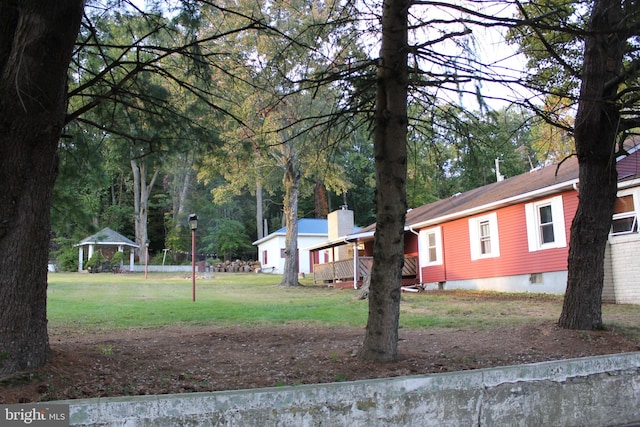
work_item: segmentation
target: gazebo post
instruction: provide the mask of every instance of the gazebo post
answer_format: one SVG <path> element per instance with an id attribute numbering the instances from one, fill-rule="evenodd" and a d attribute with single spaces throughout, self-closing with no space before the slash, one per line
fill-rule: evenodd
<path id="1" fill-rule="evenodd" d="M 124 256 L 124 246 L 122 245 L 118 245 L 118 252 L 122 253 Z M 118 266 L 117 265 L 119 271 L 123 266 L 123 262 L 121 260 Z"/>
<path id="2" fill-rule="evenodd" d="M 83 262 L 84 248 L 81 246 L 79 246 L 78 265 L 78 272 L 81 272 L 83 269 Z"/>

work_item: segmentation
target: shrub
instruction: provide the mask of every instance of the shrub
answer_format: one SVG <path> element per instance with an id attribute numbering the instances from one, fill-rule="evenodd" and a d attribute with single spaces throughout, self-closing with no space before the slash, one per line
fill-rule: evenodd
<path id="1" fill-rule="evenodd" d="M 110 261 L 112 267 L 118 267 L 123 263 L 124 259 L 124 253 L 119 251 L 117 251 L 112 257 Z"/>
<path id="2" fill-rule="evenodd" d="M 51 254 L 56 261 L 59 268 L 63 271 L 78 271 L 78 249 L 74 245 L 75 241 L 64 238 L 57 238 L 53 241 L 60 247 Z"/>
<path id="3" fill-rule="evenodd" d="M 98 252 L 94 252 L 94 253 L 87 263 L 87 269 L 91 270 L 93 272 L 98 272 L 101 266 L 103 259 L 102 255 Z"/>

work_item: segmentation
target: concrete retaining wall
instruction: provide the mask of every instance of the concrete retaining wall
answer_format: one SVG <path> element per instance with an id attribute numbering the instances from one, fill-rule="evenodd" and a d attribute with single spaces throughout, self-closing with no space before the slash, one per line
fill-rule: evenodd
<path id="1" fill-rule="evenodd" d="M 55 402 L 70 404 L 70 424 L 75 426 L 388 426 L 618 426 L 640 421 L 640 352 L 461 372 L 316 385 L 205 393 L 92 399 Z"/>

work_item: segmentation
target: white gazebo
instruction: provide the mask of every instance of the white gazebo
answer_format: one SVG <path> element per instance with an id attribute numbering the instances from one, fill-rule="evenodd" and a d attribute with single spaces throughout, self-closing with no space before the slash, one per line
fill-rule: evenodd
<path id="1" fill-rule="evenodd" d="M 100 247 L 116 247 L 118 252 L 124 252 L 125 247 L 130 248 L 129 265 L 129 270 L 133 272 L 134 266 L 134 249 L 141 247 L 131 240 L 123 236 L 119 233 L 107 227 L 97 233 L 84 239 L 77 244 L 79 251 L 78 260 L 79 262 L 78 271 L 82 271 L 84 263 L 84 248 L 88 246 L 87 260 L 91 259 L 96 249 Z"/>

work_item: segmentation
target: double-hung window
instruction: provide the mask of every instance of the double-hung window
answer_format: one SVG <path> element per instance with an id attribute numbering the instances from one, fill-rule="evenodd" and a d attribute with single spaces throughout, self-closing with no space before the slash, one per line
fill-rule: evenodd
<path id="1" fill-rule="evenodd" d="M 618 197 L 615 202 L 614 207 L 614 213 L 612 219 L 611 235 L 617 235 L 634 233 L 638 233 L 638 223 L 637 214 L 635 206 L 634 194 L 627 194 Z"/>
<path id="2" fill-rule="evenodd" d="M 528 245 L 530 252 L 547 249 L 566 247 L 565 221 L 562 196 L 557 196 L 552 198 L 525 204 L 525 211 L 527 227 Z"/>
<path id="3" fill-rule="evenodd" d="M 420 264 L 421 266 L 440 265 L 443 263 L 442 250 L 441 226 L 429 229 L 419 231 L 419 250 Z"/>
<path id="4" fill-rule="evenodd" d="M 478 223 L 479 224 L 480 252 L 481 255 L 486 255 L 491 253 L 491 239 L 490 222 L 487 220 L 483 220 Z"/>
<path id="5" fill-rule="evenodd" d="M 550 244 L 555 242 L 555 236 L 553 222 L 553 213 L 551 204 L 546 204 L 544 205 L 538 206 L 537 210 L 539 221 L 539 238 L 542 245 L 546 244 Z"/>
<path id="6" fill-rule="evenodd" d="M 500 257 L 497 215 L 495 212 L 488 215 L 469 219 L 469 227 L 470 245 L 471 259 L 473 260 L 485 258 Z"/>

